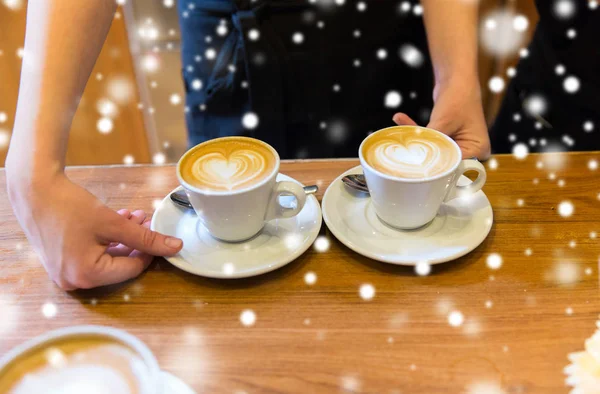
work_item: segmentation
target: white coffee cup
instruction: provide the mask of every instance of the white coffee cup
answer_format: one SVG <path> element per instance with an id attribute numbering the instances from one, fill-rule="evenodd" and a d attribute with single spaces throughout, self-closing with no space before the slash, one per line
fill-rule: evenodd
<path id="1" fill-rule="evenodd" d="M 193 186 L 183 178 L 181 168 L 184 158 L 196 149 L 200 144 L 186 152 L 179 161 L 177 168 L 177 176 L 201 222 L 212 236 L 223 241 L 234 242 L 244 241 L 258 234 L 267 222 L 279 218 L 289 218 L 298 214 L 304 206 L 306 199 L 306 195 L 302 186 L 296 183 L 288 181 L 276 181 L 280 165 L 279 155 L 273 147 L 259 140 L 253 140 L 267 147 L 271 152 L 275 161 L 274 169 L 265 179 L 250 187 L 239 190 L 225 191 L 217 191 L 201 189 Z M 296 204 L 291 207 L 280 205 L 280 196 L 295 196 Z M 231 138 L 238 139 L 247 137 L 225 137 L 207 142 Z"/>
<path id="2" fill-rule="evenodd" d="M 71 339 L 75 341 L 79 338 L 84 337 L 97 337 L 100 339 L 106 339 L 122 345 L 131 350 L 144 364 L 144 371 L 143 376 L 140 376 L 140 394 L 163 394 L 163 390 L 161 384 L 161 372 L 156 359 L 148 347 L 140 340 L 134 336 L 124 331 L 109 327 L 101 326 L 86 325 L 61 328 L 45 333 L 17 346 L 0 358 L 0 376 L 2 376 L 4 370 L 15 363 L 19 359 L 32 351 L 50 349 L 54 343 Z"/>
<path id="3" fill-rule="evenodd" d="M 363 140 L 359 148 L 359 157 L 375 211 L 380 219 L 385 223 L 393 227 L 401 229 L 413 229 L 421 227 L 434 219 L 442 203 L 458 198 L 462 198 L 472 195 L 482 188 L 486 180 L 486 172 L 484 166 L 476 160 L 470 159 L 460 160 L 461 154 L 459 146 L 451 138 L 436 130 L 421 127 L 421 129 L 434 131 L 449 141 L 456 152 L 458 160 L 452 166 L 445 171 L 432 177 L 418 178 L 402 178 L 390 175 L 377 170 L 367 163 L 363 155 L 363 147 L 368 140 L 375 137 L 378 133 L 398 126 L 394 126 L 374 132 Z M 465 186 L 458 186 L 457 182 L 461 175 L 472 170 L 479 174 L 475 181 Z"/>

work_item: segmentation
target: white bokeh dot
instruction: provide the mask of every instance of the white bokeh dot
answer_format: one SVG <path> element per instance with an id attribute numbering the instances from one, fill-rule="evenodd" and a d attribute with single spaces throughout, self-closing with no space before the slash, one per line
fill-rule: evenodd
<path id="1" fill-rule="evenodd" d="M 577 34 L 577 31 L 574 29 L 572 28 L 567 30 L 566 34 L 568 38 L 572 39 L 576 38 Z"/>
<path id="2" fill-rule="evenodd" d="M 583 123 L 583 128 L 585 132 L 592 132 L 594 129 L 594 124 L 593 122 L 588 120 Z"/>
<path id="3" fill-rule="evenodd" d="M 431 265 L 429 262 L 425 261 L 419 261 L 415 266 L 415 272 L 420 276 L 426 276 L 430 274 L 431 270 Z"/>
<path id="4" fill-rule="evenodd" d="M 227 35 L 228 31 L 228 29 L 226 25 L 224 24 L 219 24 L 216 29 L 216 31 L 217 35 L 222 36 L 223 36 Z"/>
<path id="5" fill-rule="evenodd" d="M 205 55 L 206 59 L 210 60 L 214 60 L 216 57 L 216 50 L 213 48 L 207 48 L 205 52 Z"/>
<path id="6" fill-rule="evenodd" d="M 361 12 L 363 12 L 367 9 L 367 5 L 366 2 L 362 1 L 361 1 L 357 3 L 357 10 Z"/>
<path id="7" fill-rule="evenodd" d="M 555 67 L 555 73 L 560 76 L 563 75 L 566 71 L 565 65 L 559 64 Z"/>
<path id="8" fill-rule="evenodd" d="M 43 304 L 42 309 L 42 314 L 47 318 L 53 318 L 56 316 L 58 308 L 55 304 L 50 302 L 47 302 Z"/>
<path id="9" fill-rule="evenodd" d="M 314 272 L 310 271 L 306 273 L 304 277 L 304 280 L 307 285 L 313 285 L 315 284 L 317 280 L 317 276 Z"/>
<path id="10" fill-rule="evenodd" d="M 4 123 L 6 122 L 8 118 L 6 113 L 4 112 L 0 112 L 0 123 Z"/>
<path id="11" fill-rule="evenodd" d="M 251 41 L 255 41 L 259 39 L 260 37 L 260 31 L 254 28 L 248 31 L 248 37 Z"/>
<path id="12" fill-rule="evenodd" d="M 527 17 L 523 15 L 518 15 L 514 17 L 513 22 L 513 27 L 516 31 L 521 32 L 523 32 L 527 30 L 529 26 L 529 21 Z"/>
<path id="13" fill-rule="evenodd" d="M 500 254 L 496 253 L 493 253 L 489 254 L 486 260 L 486 265 L 487 263 L 488 268 L 495 270 L 499 269 L 502 266 L 503 260 Z"/>
<path id="14" fill-rule="evenodd" d="M 127 155 L 125 155 L 123 159 L 123 163 L 126 165 L 130 165 L 134 164 L 135 161 L 134 156 L 133 156 L 129 154 Z"/>
<path id="15" fill-rule="evenodd" d="M 161 165 L 165 163 L 166 161 L 166 156 L 165 154 L 161 152 L 157 152 L 157 153 L 153 155 L 153 163 L 159 165 Z"/>
<path id="16" fill-rule="evenodd" d="M 562 201 L 558 206 L 558 213 L 563 217 L 567 217 L 571 216 L 574 212 L 574 205 L 569 201 Z"/>
<path id="17" fill-rule="evenodd" d="M 592 170 L 594 171 L 598 169 L 598 161 L 594 159 L 590 159 L 588 162 L 588 169 Z"/>
<path id="18" fill-rule="evenodd" d="M 402 98 L 399 92 L 395 91 L 389 91 L 386 95 L 384 101 L 384 103 L 385 107 L 390 108 L 396 108 L 400 106 L 402 102 Z"/>
<path id="19" fill-rule="evenodd" d="M 511 77 L 515 77 L 517 72 L 516 71 L 515 67 L 508 67 L 506 71 L 507 76 L 513 78 Z"/>
<path id="20" fill-rule="evenodd" d="M 378 59 L 383 60 L 387 58 L 387 50 L 383 48 L 381 48 L 377 50 L 376 55 Z"/>
<path id="21" fill-rule="evenodd" d="M 526 112 L 533 117 L 538 117 L 536 116 L 543 115 L 547 110 L 547 101 L 543 96 L 536 94 L 529 96 L 525 98 L 523 105 Z"/>
<path id="22" fill-rule="evenodd" d="M 462 325 L 464 321 L 464 315 L 459 311 L 452 311 L 448 316 L 448 322 L 451 326 L 456 327 L 458 327 Z"/>
<path id="23" fill-rule="evenodd" d="M 573 0 L 557 0 L 559 1 L 554 1 L 553 10 L 554 15 L 559 19 L 565 20 L 573 17 L 576 11 L 576 7 Z"/>
<path id="24" fill-rule="evenodd" d="M 300 32 L 295 32 L 292 36 L 292 40 L 295 44 L 299 44 L 303 43 L 304 39 L 304 35 Z"/>
<path id="25" fill-rule="evenodd" d="M 318 252 L 326 252 L 328 249 L 329 251 L 330 243 L 329 239 L 325 236 L 322 235 L 317 237 L 313 245 L 314 249 Z"/>
<path id="26" fill-rule="evenodd" d="M 197 91 L 198 90 L 202 89 L 203 85 L 202 80 L 195 78 L 196 79 L 192 80 L 191 85 L 192 89 Z"/>
<path id="27" fill-rule="evenodd" d="M 513 155 L 516 159 L 521 160 L 525 159 L 528 155 L 529 153 L 529 149 L 526 144 L 522 143 L 518 143 L 513 146 L 513 147 L 512 151 Z"/>
<path id="28" fill-rule="evenodd" d="M 491 158 L 487 163 L 488 164 L 488 168 L 492 170 L 496 170 L 498 167 L 498 162 L 495 158 Z"/>
<path id="29" fill-rule="evenodd" d="M 113 120 L 107 117 L 101 117 L 97 122 L 96 126 L 98 131 L 102 134 L 108 134 L 112 132 L 113 128 Z"/>
<path id="30" fill-rule="evenodd" d="M 252 326 L 255 324 L 256 320 L 256 316 L 255 312 L 249 309 L 242 311 L 240 315 L 240 321 L 243 325 L 247 327 Z"/>
<path id="31" fill-rule="evenodd" d="M 417 68 L 421 66 L 424 62 L 424 57 L 421 51 L 415 46 L 411 44 L 405 44 L 400 47 L 399 51 L 399 55 L 402 60 L 410 67 Z"/>
<path id="32" fill-rule="evenodd" d="M 488 85 L 489 89 L 494 93 L 499 93 L 503 91 L 505 87 L 505 82 L 503 78 L 498 76 L 495 76 L 489 79 Z"/>
<path id="33" fill-rule="evenodd" d="M 360 297 L 364 300 L 370 300 L 374 298 L 375 294 L 375 289 L 373 285 L 369 284 L 362 284 L 359 289 L 359 293 Z"/>
<path id="34" fill-rule="evenodd" d="M 252 112 L 247 112 L 242 118 L 242 125 L 247 129 L 253 129 L 257 127 L 259 122 L 259 118 L 256 114 Z"/>
<path id="35" fill-rule="evenodd" d="M 223 273 L 227 276 L 232 276 L 235 272 L 235 266 L 234 264 L 230 262 L 226 262 L 225 264 L 224 262 L 222 269 Z"/>
<path id="36" fill-rule="evenodd" d="M 565 313 L 568 315 L 572 315 L 573 313 L 573 309 L 572 307 L 568 307 L 565 309 Z"/>
<path id="37" fill-rule="evenodd" d="M 519 50 L 519 56 L 522 58 L 527 58 L 529 56 L 529 52 L 527 48 L 523 48 Z"/>
<path id="38" fill-rule="evenodd" d="M 177 105 L 181 103 L 181 96 L 178 94 L 172 94 L 169 99 L 169 100 L 172 105 Z"/>

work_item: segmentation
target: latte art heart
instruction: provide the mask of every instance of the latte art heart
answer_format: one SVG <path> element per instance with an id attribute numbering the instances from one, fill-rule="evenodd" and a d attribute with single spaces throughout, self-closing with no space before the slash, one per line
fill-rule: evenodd
<path id="1" fill-rule="evenodd" d="M 381 131 L 367 140 L 363 147 L 363 157 L 372 167 L 381 172 L 397 177 L 414 179 L 431 177 L 444 172 L 453 166 L 459 159 L 457 151 L 451 142 L 442 135 L 434 131 L 411 126 L 404 126 Z"/>
<path id="2" fill-rule="evenodd" d="M 247 183 L 255 178 L 260 176 L 266 168 L 265 158 L 256 152 L 248 150 L 239 150 L 231 153 L 228 157 L 220 152 L 211 153 L 198 158 L 193 166 L 192 175 L 199 181 L 211 188 L 226 188 L 231 190 L 243 183 Z"/>
<path id="3" fill-rule="evenodd" d="M 275 167 L 276 160 L 272 152 L 263 144 L 258 141 L 242 137 L 229 137 L 231 138 L 216 139 L 200 145 L 183 159 L 180 165 L 181 174 L 186 181 L 192 185 L 199 188 L 218 191 L 231 191 L 249 187 L 261 181 L 271 174 Z"/>

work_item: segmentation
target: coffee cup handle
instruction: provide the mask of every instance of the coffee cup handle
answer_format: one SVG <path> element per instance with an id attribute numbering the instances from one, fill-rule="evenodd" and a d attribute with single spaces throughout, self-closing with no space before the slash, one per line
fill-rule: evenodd
<path id="1" fill-rule="evenodd" d="M 484 166 L 477 160 L 468 159 L 466 160 L 462 160 L 457 169 L 455 174 L 454 183 L 451 187 L 444 200 L 446 202 L 454 199 L 471 195 L 480 190 L 484 185 L 486 181 L 486 172 Z M 471 170 L 476 171 L 478 174 L 477 178 L 470 184 L 463 186 L 458 186 L 458 181 L 464 173 Z"/>
<path id="2" fill-rule="evenodd" d="M 302 186 L 294 182 L 286 181 L 280 181 L 282 182 L 277 182 L 273 190 L 267 211 L 265 221 L 269 221 L 278 218 L 289 218 L 297 215 L 304 207 L 306 200 L 306 194 Z M 296 199 L 296 206 L 291 208 L 282 206 L 280 203 L 279 197 L 286 196 L 294 196 Z"/>

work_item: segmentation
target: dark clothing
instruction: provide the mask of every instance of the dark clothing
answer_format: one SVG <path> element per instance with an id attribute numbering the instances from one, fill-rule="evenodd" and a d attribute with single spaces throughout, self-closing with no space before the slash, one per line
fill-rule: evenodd
<path id="1" fill-rule="evenodd" d="M 261 139 L 275 147 L 283 158 L 356 157 L 359 145 L 367 133 L 393 124 L 392 115 L 398 111 L 406 112 L 422 124 L 427 123 L 432 105 L 433 76 L 422 18 L 411 11 L 402 12 L 397 1 L 383 0 L 367 3 L 367 11 L 359 13 L 355 1 L 339 6 L 332 0 L 330 6 L 320 6 L 304 0 L 255 1 L 227 0 L 179 0 L 179 9 L 182 37 L 183 77 L 185 81 L 189 143 L 193 145 L 212 138 L 231 135 L 246 135 Z M 399 48 L 408 42 L 419 49 L 425 59 L 420 67 L 410 67 L 401 60 L 398 54 Z M 385 95 L 391 91 L 399 92 L 403 100 L 396 109 L 384 106 Z M 247 112 L 255 113 L 259 120 L 257 128 L 248 129 L 243 126 L 242 119 Z M 254 28 L 261 34 L 257 40 L 249 39 L 249 32 Z M 197 91 L 193 89 L 195 79 L 201 79 L 203 87 Z M 206 55 L 210 47 L 216 51 L 216 57 L 211 60 Z M 226 26 L 227 33 L 223 35 L 217 33 L 219 24 Z M 387 56 L 383 59 L 378 58 L 377 51 L 384 48 Z"/>
<path id="2" fill-rule="evenodd" d="M 497 153 L 510 152 L 515 143 L 527 143 L 531 151 L 568 150 L 600 150 L 600 139 L 597 135 L 600 131 L 600 6 L 593 10 L 589 5 L 588 0 L 572 0 L 576 10 L 572 17 L 563 19 L 554 12 L 554 1 L 537 0 L 536 5 L 540 15 L 540 19 L 529 47 L 529 56 L 521 59 L 517 69 L 517 73 L 509 85 L 502 106 L 490 132 L 493 151 Z M 533 94 L 543 97 L 547 104 L 547 110 L 538 117 L 531 116 L 524 105 Z M 579 82 L 579 89 L 571 93 L 564 88 L 565 79 L 575 76 Z M 575 38 L 569 38 L 566 32 L 570 29 L 574 29 L 576 34 Z"/>

